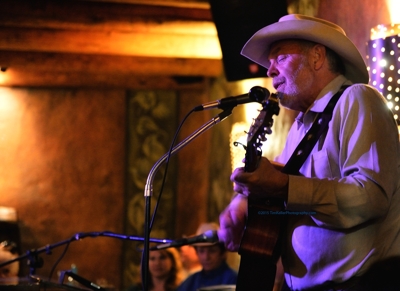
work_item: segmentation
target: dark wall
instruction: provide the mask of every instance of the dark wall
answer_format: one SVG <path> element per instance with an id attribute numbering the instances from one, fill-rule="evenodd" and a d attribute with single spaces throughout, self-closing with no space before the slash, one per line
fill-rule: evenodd
<path id="1" fill-rule="evenodd" d="M 257 31 L 266 26 L 279 20 L 280 17 L 287 14 L 287 5 L 286 0 L 209 0 L 213 19 L 216 26 L 223 58 L 223 62 L 226 79 L 229 81 L 234 81 L 252 78 L 265 77 L 266 73 L 266 69 L 256 64 L 244 57 L 240 54 L 241 50 L 250 37 Z"/>

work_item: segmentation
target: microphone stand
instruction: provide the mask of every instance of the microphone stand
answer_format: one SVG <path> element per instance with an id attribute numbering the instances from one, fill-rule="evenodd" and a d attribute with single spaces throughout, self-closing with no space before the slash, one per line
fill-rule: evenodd
<path id="1" fill-rule="evenodd" d="M 17 261 L 21 261 L 26 258 L 28 259 L 28 265 L 30 268 L 30 278 L 32 278 L 35 273 L 36 269 L 42 267 L 43 261 L 38 255 L 41 253 L 46 252 L 46 254 L 51 254 L 51 250 L 55 248 L 72 242 L 77 241 L 86 237 L 94 237 L 103 236 L 121 239 L 125 240 L 140 241 L 144 241 L 144 237 L 131 236 L 120 234 L 115 233 L 108 231 L 101 232 L 95 232 L 77 233 L 69 239 L 37 249 L 30 250 L 26 252 L 26 254 L 5 262 L 0 263 L 0 268 L 4 266 L 12 263 Z M 167 239 L 162 239 L 150 238 L 149 241 L 156 243 L 171 243 L 174 241 Z"/>
<path id="2" fill-rule="evenodd" d="M 151 231 L 150 227 L 151 198 L 153 191 L 153 184 L 155 175 L 160 167 L 169 157 L 176 153 L 200 135 L 215 125 L 224 120 L 231 114 L 233 109 L 236 105 L 234 105 L 231 107 L 224 108 L 224 110 L 202 126 L 173 148 L 170 152 L 163 155 L 153 166 L 149 173 L 145 187 L 144 195 L 145 203 L 144 231 L 144 244 L 142 258 L 142 282 L 144 289 L 144 291 L 148 291 L 148 268 L 149 254 L 150 232 Z"/>

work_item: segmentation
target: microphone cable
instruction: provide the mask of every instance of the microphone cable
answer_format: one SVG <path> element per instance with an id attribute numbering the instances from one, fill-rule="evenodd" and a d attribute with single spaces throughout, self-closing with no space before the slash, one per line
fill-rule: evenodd
<path id="1" fill-rule="evenodd" d="M 167 158 L 165 162 L 165 169 L 160 189 L 155 206 L 153 212 L 149 227 L 149 234 L 153 226 L 156 215 L 163 191 L 164 188 L 167 175 L 170 158 L 172 154 L 172 151 L 174 147 L 179 133 L 184 123 L 189 116 L 194 112 L 195 112 L 195 108 L 193 108 L 190 112 L 186 114 L 182 121 L 180 123 L 175 133 L 169 149 L 168 152 Z"/>

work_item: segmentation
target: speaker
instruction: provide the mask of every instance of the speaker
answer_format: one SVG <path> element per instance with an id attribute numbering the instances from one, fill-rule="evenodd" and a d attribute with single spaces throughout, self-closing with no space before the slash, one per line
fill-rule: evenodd
<path id="1" fill-rule="evenodd" d="M 252 62 L 240 54 L 244 45 L 255 32 L 264 27 L 270 24 L 278 21 L 280 17 L 287 15 L 287 0 L 209 0 L 212 17 L 216 27 L 222 53 L 225 76 L 228 81 L 234 81 L 252 78 L 262 77 L 266 77 L 266 69 Z"/>

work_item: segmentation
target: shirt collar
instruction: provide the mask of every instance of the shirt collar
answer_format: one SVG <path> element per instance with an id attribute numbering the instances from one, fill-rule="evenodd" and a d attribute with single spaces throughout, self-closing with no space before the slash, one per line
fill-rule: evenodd
<path id="1" fill-rule="evenodd" d="M 323 112 L 333 95 L 337 93 L 343 85 L 352 85 L 351 81 L 347 79 L 343 75 L 339 75 L 324 87 L 319 94 L 313 103 L 305 113 L 300 112 L 296 118 L 299 127 L 302 124 L 311 124 L 314 120 L 317 113 Z"/>
<path id="2" fill-rule="evenodd" d="M 324 87 L 319 94 L 314 102 L 310 107 L 308 111 L 318 112 L 316 113 L 323 112 L 323 111 L 334 94 L 335 94 L 339 91 L 342 86 L 346 84 L 351 85 L 351 81 L 347 80 L 343 75 L 339 75 Z"/>

